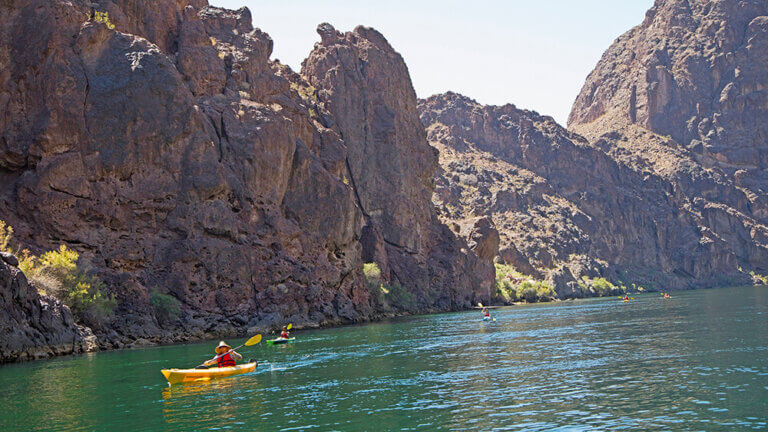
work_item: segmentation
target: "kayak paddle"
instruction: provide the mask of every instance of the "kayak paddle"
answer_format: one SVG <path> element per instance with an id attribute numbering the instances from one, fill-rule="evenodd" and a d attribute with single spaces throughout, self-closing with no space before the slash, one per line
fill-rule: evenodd
<path id="1" fill-rule="evenodd" d="M 290 330 L 292 327 L 292 323 L 289 323 L 286 328 L 288 329 L 286 330 Z"/>
<path id="2" fill-rule="evenodd" d="M 245 346 L 252 346 L 257 344 L 261 342 L 262 338 L 261 334 L 258 334 L 250 338 L 243 344 L 227 352 L 229 352 L 234 351 Z M 215 357 L 209 361 L 213 361 L 216 360 L 224 355 L 228 354 L 226 353 L 215 356 Z M 197 367 L 204 366 L 208 366 L 205 363 Z"/>

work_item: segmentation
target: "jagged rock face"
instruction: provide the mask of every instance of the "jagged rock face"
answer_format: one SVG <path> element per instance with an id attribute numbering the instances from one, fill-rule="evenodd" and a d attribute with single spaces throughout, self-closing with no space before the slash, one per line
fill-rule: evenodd
<path id="1" fill-rule="evenodd" d="M 1 89 L 7 107 L 2 120 L 3 218 L 16 227 L 21 242 L 38 250 L 64 242 L 76 248 L 106 280 L 118 297 L 119 309 L 111 325 L 117 332 L 110 340 L 157 336 L 167 341 L 187 336 L 200 337 L 290 319 L 296 323 L 315 324 L 370 317 L 373 311 L 360 281 L 359 239 L 362 219 L 351 190 L 338 175 L 346 151 L 338 136 L 311 119 L 308 106 L 275 64 L 268 62 L 272 44 L 268 36 L 251 27 L 248 9 L 231 11 L 176 2 L 117 2 L 108 4 L 117 32 L 89 19 L 90 9 L 80 2 L 42 1 L 2 7 L 3 27 L 2 51 L 10 54 L 12 68 L 5 69 Z M 160 329 L 148 306 L 148 290 L 155 287 L 182 300 L 186 314 L 172 329 Z"/>
<path id="2" fill-rule="evenodd" d="M 673 139 L 691 152 L 691 157 L 707 167 L 715 167 L 731 176 L 741 169 L 738 181 L 743 186 L 763 194 L 768 188 L 768 125 L 768 61 L 768 0 L 717 0 L 713 1 L 657 0 L 653 8 L 649 10 L 643 23 L 618 38 L 606 52 L 587 80 L 573 107 L 568 123 L 570 128 L 594 140 L 607 132 L 620 130 L 629 125 L 637 125 Z"/>
<path id="3" fill-rule="evenodd" d="M 679 0 L 658 0 L 642 24 L 623 35 L 610 47 L 587 80 L 573 107 L 569 120 L 569 128 L 589 137 L 595 145 L 613 158 L 637 171 L 651 171 L 670 183 L 680 207 L 697 214 L 701 227 L 729 244 L 741 267 L 764 272 L 768 265 L 768 177 L 767 173 L 768 127 L 765 121 L 768 116 L 768 0 L 745 1 L 725 0 L 694 2 Z"/>
<path id="4" fill-rule="evenodd" d="M 491 285 L 492 278 L 484 271 L 484 280 L 476 277 L 475 266 L 490 265 L 489 259 L 483 264 L 461 250 L 467 246 L 460 241 L 437 219 L 430 198 L 434 188 L 433 175 L 437 165 L 437 153 L 427 144 L 423 125 L 419 121 L 416 97 L 403 59 L 387 42 L 381 34 L 370 28 L 358 27 L 352 32 L 342 34 L 327 23 L 317 27 L 322 39 L 302 65 L 302 71 L 336 121 L 336 127 L 348 148 L 346 162 L 349 178 L 366 221 L 363 231 L 363 257 L 378 262 L 384 275 L 416 289 L 427 306 L 434 302 L 441 307 L 467 307 L 475 297 L 475 291 Z"/>
<path id="5" fill-rule="evenodd" d="M 572 282 L 583 276 L 607 276 L 624 282 L 669 289 L 748 281 L 736 268 L 746 259 L 744 249 L 754 254 L 754 262 L 764 259 L 762 243 L 752 240 L 733 240 L 729 232 L 740 224 L 735 217 L 717 216 L 722 225 L 712 224 L 708 211 L 716 211 L 708 201 L 692 203 L 667 176 L 654 173 L 645 166 L 620 163 L 576 134 L 566 131 L 549 118 L 511 106 L 484 106 L 460 95 L 449 93 L 420 101 L 419 108 L 431 144 L 440 150 L 441 171 L 434 199 L 444 220 L 458 222 L 470 215 L 489 215 L 501 234 L 500 257 L 525 273 L 546 278 L 553 282 L 560 297 L 579 296 Z M 705 175 L 691 168 L 698 175 Z"/>
<path id="6" fill-rule="evenodd" d="M 89 329 L 76 325 L 69 309 L 52 297 L 39 295 L 36 289 L 28 284 L 26 277 L 17 267 L 18 262 L 13 255 L 0 253 L 0 334 L 0 363 L 22 360 L 31 360 L 54 356 L 87 352 L 96 348 L 95 338 Z"/>
<path id="7" fill-rule="evenodd" d="M 474 271 L 479 259 L 436 218 L 429 200 L 436 154 L 425 142 L 409 77 L 402 60 L 375 30 L 360 30 L 359 42 L 377 46 L 369 51 L 349 42 L 347 55 L 314 56 L 330 70 L 369 64 L 354 85 L 343 87 L 334 79 L 316 83 L 316 92 L 302 76 L 271 60 L 272 39 L 252 25 L 249 9 L 229 10 L 208 6 L 204 0 L 97 1 L 96 11 L 107 11 L 115 30 L 93 19 L 89 2 L 37 0 L 0 3 L 0 64 L 0 101 L 0 216 L 15 228 L 18 241 L 37 252 L 66 243 L 96 270 L 118 299 L 118 310 L 99 341 L 103 347 L 118 347 L 140 338 L 166 342 L 260 329 L 285 322 L 306 326 L 369 319 L 380 313 L 363 281 L 361 237 L 371 231 L 389 266 L 406 287 L 424 295 L 415 309 L 454 308 L 468 305 L 480 287 Z M 182 301 L 181 318 L 161 329 L 149 306 L 149 292 L 155 288 Z M 368 104 L 344 106 L 331 97 L 335 93 L 349 101 L 368 100 Z M 364 108 L 371 114 L 361 117 L 355 110 Z"/>

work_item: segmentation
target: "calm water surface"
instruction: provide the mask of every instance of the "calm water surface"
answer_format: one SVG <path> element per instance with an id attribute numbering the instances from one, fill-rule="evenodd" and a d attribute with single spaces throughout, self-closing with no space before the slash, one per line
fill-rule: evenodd
<path id="1" fill-rule="evenodd" d="M 242 351 L 245 356 L 263 360 L 255 373 L 211 382 L 169 387 L 159 372 L 160 368 L 193 366 L 212 354 L 213 343 L 110 352 L 0 367 L 0 430 L 42 431 L 335 430 L 486 430 L 567 431 L 608 430 L 768 430 L 768 288 L 739 288 L 680 293 L 668 301 L 648 293 L 627 304 L 611 298 L 514 307 L 495 311 L 496 323 L 481 323 L 478 312 L 435 315 L 367 325 L 296 333 L 298 343 L 277 347 L 258 346 Z"/>

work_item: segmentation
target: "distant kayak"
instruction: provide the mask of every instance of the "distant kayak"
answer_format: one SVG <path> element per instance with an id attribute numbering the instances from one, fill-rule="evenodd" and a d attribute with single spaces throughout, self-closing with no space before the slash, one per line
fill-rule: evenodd
<path id="1" fill-rule="evenodd" d="M 483 317 L 482 321 L 496 321 L 496 319 L 491 317 Z"/>
<path id="2" fill-rule="evenodd" d="M 270 345 L 279 344 L 283 344 L 288 343 L 295 340 L 296 338 L 294 337 L 290 337 L 292 338 L 278 338 L 271 340 L 267 340 L 267 344 Z"/>
<path id="3" fill-rule="evenodd" d="M 231 367 L 214 367 L 206 369 L 164 369 L 160 371 L 171 385 L 180 383 L 204 381 L 252 372 L 256 369 L 257 363 L 253 362 Z"/>

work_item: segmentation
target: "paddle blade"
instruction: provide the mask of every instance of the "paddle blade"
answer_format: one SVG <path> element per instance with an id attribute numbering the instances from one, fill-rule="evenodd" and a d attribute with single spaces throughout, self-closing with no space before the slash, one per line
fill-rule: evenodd
<path id="1" fill-rule="evenodd" d="M 257 334 L 246 341 L 244 345 L 249 346 L 251 346 L 260 343 L 262 339 L 262 335 L 261 334 Z"/>
<path id="2" fill-rule="evenodd" d="M 287 325 L 287 328 L 289 331 L 292 327 L 292 323 L 290 323 Z"/>
<path id="3" fill-rule="evenodd" d="M 477 306 L 482 308 L 483 306 L 484 305 L 480 302 L 477 304 L 479 305 Z"/>

